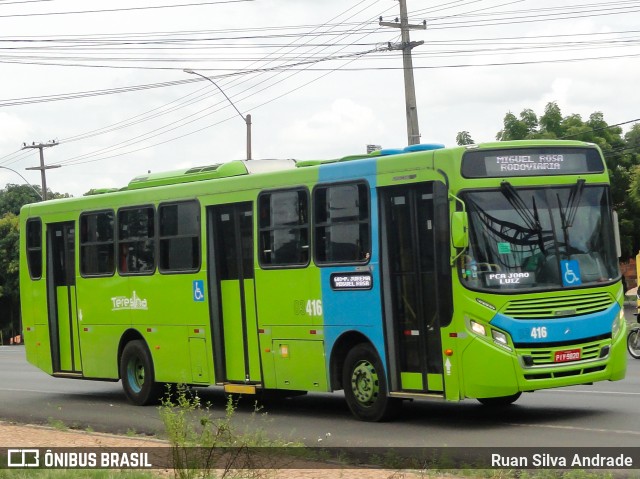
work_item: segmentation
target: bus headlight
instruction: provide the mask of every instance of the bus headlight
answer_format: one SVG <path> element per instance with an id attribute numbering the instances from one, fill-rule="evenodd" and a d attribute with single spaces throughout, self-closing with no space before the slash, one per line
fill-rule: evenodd
<path id="1" fill-rule="evenodd" d="M 486 330 L 484 326 L 476 321 L 470 320 L 470 325 L 473 332 L 479 335 L 485 336 L 486 334 Z"/>
<path id="2" fill-rule="evenodd" d="M 511 351 L 511 349 L 508 345 L 508 341 L 506 335 L 503 333 L 499 331 L 492 329 L 491 331 L 494 342 L 495 343 L 500 346 Z"/>

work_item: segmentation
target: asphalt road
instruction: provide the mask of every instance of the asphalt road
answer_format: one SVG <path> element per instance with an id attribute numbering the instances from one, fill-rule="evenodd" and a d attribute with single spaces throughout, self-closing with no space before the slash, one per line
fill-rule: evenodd
<path id="1" fill-rule="evenodd" d="M 406 404 L 399 419 L 390 423 L 363 423 L 352 419 L 341 394 L 314 394 L 272 402 L 255 414 L 252 402 L 248 400 L 240 404 L 235 414 L 236 420 L 251 429 L 263 429 L 282 438 L 327 446 L 525 446 L 612 447 L 637 446 L 640 442 L 640 360 L 629 358 L 627 377 L 622 381 L 542 391 L 523 395 L 514 405 L 501 412 L 491 412 L 472 399 L 456 403 L 417 401 Z M 119 383 L 114 383 L 52 378 L 26 362 L 23 347 L 3 345 L 0 349 L 0 418 L 22 423 L 51 424 L 61 421 L 68 427 L 120 433 L 131 432 L 162 435 L 163 429 L 157 406 L 137 407 L 127 403 Z M 203 400 L 212 402 L 214 416 L 224 416 L 225 396 L 219 388 L 203 388 L 197 390 Z"/>

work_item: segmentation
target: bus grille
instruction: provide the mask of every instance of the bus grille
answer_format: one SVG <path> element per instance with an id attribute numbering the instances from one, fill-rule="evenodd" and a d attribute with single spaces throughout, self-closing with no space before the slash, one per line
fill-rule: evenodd
<path id="1" fill-rule="evenodd" d="M 612 305 L 613 299 L 608 292 L 595 293 L 567 296 L 549 297 L 521 300 L 510 301 L 502 311 L 502 314 L 509 316 L 515 319 L 535 319 L 561 317 L 575 316 L 603 311 Z"/>
<path id="2" fill-rule="evenodd" d="M 541 349 L 525 348 L 517 350 L 517 354 L 528 359 L 528 364 L 524 367 L 549 366 L 568 366 L 585 361 L 593 360 L 599 358 L 603 348 L 609 344 L 609 340 L 604 340 L 586 344 L 581 347 L 580 359 L 576 361 L 558 363 L 554 361 L 556 350 L 573 349 L 569 346 L 565 346 L 553 348 L 545 348 Z"/>

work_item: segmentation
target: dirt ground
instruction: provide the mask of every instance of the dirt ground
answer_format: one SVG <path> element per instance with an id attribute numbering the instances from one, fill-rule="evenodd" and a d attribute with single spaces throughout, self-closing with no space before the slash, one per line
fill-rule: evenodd
<path id="1" fill-rule="evenodd" d="M 151 438 L 120 436 L 108 434 L 68 430 L 61 430 L 44 426 L 22 425 L 4 422 L 0 422 L 0 448 L 22 448 L 35 447 L 39 448 L 56 447 L 123 447 L 130 448 L 163 446 L 169 444 L 165 441 Z M 376 469 L 349 469 L 327 468 L 318 463 L 308 462 L 300 462 L 299 467 L 276 470 L 266 471 L 265 477 L 276 479 L 342 479 L 346 478 L 351 479 L 418 479 L 426 477 L 424 473 Z M 164 477 L 173 477 L 173 472 L 169 470 L 154 470 L 152 472 Z M 431 479 L 436 479 L 435 475 L 427 475 Z"/>

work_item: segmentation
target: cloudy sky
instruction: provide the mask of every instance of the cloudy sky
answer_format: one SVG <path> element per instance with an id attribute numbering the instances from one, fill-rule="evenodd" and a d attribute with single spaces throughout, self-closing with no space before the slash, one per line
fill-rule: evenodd
<path id="1" fill-rule="evenodd" d="M 245 123 L 213 83 L 182 71 L 189 68 L 213 79 L 242 113 L 253 115 L 253 158 L 329 158 L 364 152 L 368 143 L 397 148 L 407 144 L 401 53 L 386 48 L 399 40 L 399 29 L 379 26 L 378 18 L 391 23 L 400 14 L 397 0 L 0 0 L 0 165 L 17 171 L 33 184 L 40 184 L 39 172 L 24 170 L 39 163 L 37 150 L 20 150 L 23 143 L 58 141 L 59 145 L 45 149 L 46 164 L 62 166 L 46 173 L 49 188 L 78 196 L 91 188 L 122 187 L 137 174 L 211 164 L 245 158 Z M 427 28 L 412 30 L 411 40 L 425 43 L 412 50 L 421 141 L 454 145 L 457 131 L 468 130 L 476 142 L 493 140 L 505 114 L 530 108 L 542 115 L 546 102 L 556 101 L 565 115 L 578 113 L 585 118 L 599 110 L 610 125 L 640 118 L 640 1 L 572 0 L 557 2 L 538 0 L 407 0 L 411 24 L 426 22 Z M 0 169 L 0 185 L 23 182 L 15 172 Z"/>

